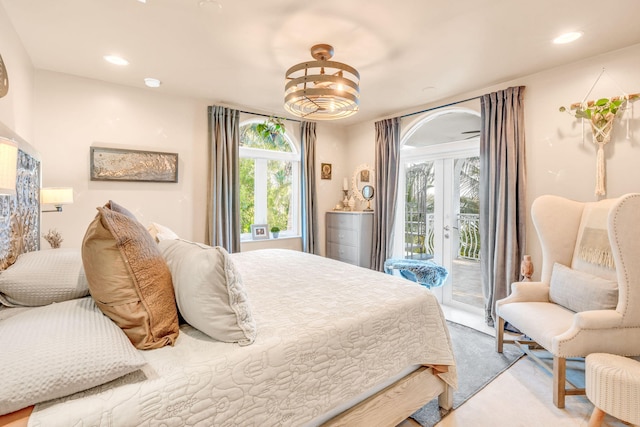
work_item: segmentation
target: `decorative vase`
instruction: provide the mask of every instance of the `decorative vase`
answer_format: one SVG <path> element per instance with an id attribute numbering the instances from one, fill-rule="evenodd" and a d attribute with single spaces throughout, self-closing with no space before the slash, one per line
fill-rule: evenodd
<path id="1" fill-rule="evenodd" d="M 348 210 L 349 204 L 349 199 L 348 190 L 343 190 L 344 196 L 344 198 L 342 202 L 343 208 L 344 211 Z"/>
<path id="2" fill-rule="evenodd" d="M 351 196 L 348 202 L 349 209 L 352 211 L 354 210 L 355 204 L 356 203 L 354 198 L 355 197 Z"/>
<path id="3" fill-rule="evenodd" d="M 278 238 L 279 236 L 279 232 L 272 232 L 273 238 Z"/>
<path id="4" fill-rule="evenodd" d="M 531 281 L 531 276 L 533 275 L 534 269 L 533 263 L 532 263 L 530 255 L 524 255 L 523 259 L 521 263 L 521 274 L 523 277 L 523 282 L 527 282 Z"/>

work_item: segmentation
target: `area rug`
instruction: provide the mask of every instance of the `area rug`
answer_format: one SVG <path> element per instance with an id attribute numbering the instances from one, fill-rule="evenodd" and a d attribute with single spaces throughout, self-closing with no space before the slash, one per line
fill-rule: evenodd
<path id="1" fill-rule="evenodd" d="M 453 409 L 457 408 L 488 384 L 500 374 L 507 369 L 524 354 L 514 346 L 506 345 L 502 354 L 495 352 L 495 338 L 487 334 L 459 324 L 447 321 L 448 326 L 452 341 L 457 368 L 458 380 L 458 389 L 453 392 Z M 423 427 L 432 427 L 447 414 L 441 414 L 436 398 L 410 416 Z"/>

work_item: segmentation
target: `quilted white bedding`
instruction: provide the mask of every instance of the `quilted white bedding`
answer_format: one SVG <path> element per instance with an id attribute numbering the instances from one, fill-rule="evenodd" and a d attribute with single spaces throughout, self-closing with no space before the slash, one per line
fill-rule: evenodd
<path id="1" fill-rule="evenodd" d="M 68 397 L 37 405 L 29 420 L 29 426 L 123 426 L 144 425 L 183 426 L 241 426 L 302 425 L 368 390 L 411 365 L 450 365 L 452 369 L 441 377 L 451 385 L 456 386 L 454 358 L 445 321 L 437 301 L 431 292 L 413 282 L 317 256 L 287 250 L 264 250 L 236 254 L 232 257 L 242 275 L 258 330 L 255 343 L 246 347 L 214 341 L 188 325 L 183 325 L 175 346 L 141 352 L 149 364 L 144 369 L 107 384 Z"/>

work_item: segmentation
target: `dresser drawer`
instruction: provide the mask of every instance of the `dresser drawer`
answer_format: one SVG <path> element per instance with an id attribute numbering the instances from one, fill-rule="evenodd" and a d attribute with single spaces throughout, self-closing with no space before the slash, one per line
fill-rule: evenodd
<path id="1" fill-rule="evenodd" d="M 326 245 L 326 256 L 334 259 L 363 267 L 369 268 L 371 264 L 370 262 L 372 238 L 372 224 L 373 214 L 362 212 L 326 212 L 326 231 L 325 239 Z"/>
<path id="2" fill-rule="evenodd" d="M 327 226 L 332 228 L 349 229 L 354 230 L 358 228 L 359 224 L 359 217 L 355 215 L 349 214 L 331 213 L 327 213 Z"/>
<path id="3" fill-rule="evenodd" d="M 328 257 L 334 259 L 349 263 L 351 264 L 358 265 L 358 251 L 356 247 L 350 246 L 345 246 L 334 243 L 328 243 Z"/>
<path id="4" fill-rule="evenodd" d="M 327 241 L 330 243 L 336 243 L 344 245 L 354 246 L 358 246 L 358 233 L 356 230 L 333 228 L 328 228 Z"/>

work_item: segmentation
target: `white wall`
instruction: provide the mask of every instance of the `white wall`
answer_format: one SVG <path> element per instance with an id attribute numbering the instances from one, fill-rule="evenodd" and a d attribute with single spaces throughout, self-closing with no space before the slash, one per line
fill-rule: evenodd
<path id="1" fill-rule="evenodd" d="M 145 88 L 131 88 L 45 71 L 35 71 L 4 11 L 0 7 L 0 50 L 11 79 L 9 94 L 0 99 L 0 121 L 36 147 L 42 155 L 44 186 L 74 186 L 76 201 L 61 213 L 43 214 L 42 231 L 57 227 L 65 239 L 63 247 L 79 246 L 87 226 L 96 213 L 95 208 L 112 199 L 131 209 L 143 223 L 154 221 L 165 224 L 187 238 L 204 241 L 207 124 L 206 107 L 213 103 L 203 100 L 170 96 Z M 589 98 L 617 95 L 623 90 L 630 93 L 640 92 L 636 73 L 640 66 L 640 44 L 631 47 L 568 65 L 442 100 L 439 105 L 516 85 L 525 85 L 525 127 L 527 142 L 527 177 L 528 205 L 540 194 L 555 194 L 586 201 L 594 200 L 595 150 L 588 134 L 583 145 L 578 121 L 567 114 L 558 112 L 558 107 L 581 101 L 604 66 L 607 72 Z M 323 255 L 325 248 L 324 215 L 342 199 L 342 179 L 351 177 L 356 165 L 374 162 L 374 122 L 370 121 L 345 128 L 338 123 L 317 123 L 318 146 L 316 150 L 320 245 Z M 178 184 L 97 182 L 89 182 L 89 147 L 93 145 L 175 152 L 180 154 L 180 175 Z M 608 198 L 640 190 L 640 169 L 636 166 L 640 157 L 640 102 L 638 102 L 630 126 L 632 140 L 625 139 L 625 127 L 618 124 L 612 141 L 606 148 Z M 528 249 L 539 267 L 538 241 L 528 221 Z M 334 166 L 332 180 L 320 180 L 320 163 L 330 163 Z M 436 105 L 417 107 L 414 111 Z"/>
<path id="2" fill-rule="evenodd" d="M 588 99 L 620 95 L 623 91 L 630 93 L 640 92 L 640 84 L 637 77 L 640 66 L 640 44 L 550 70 L 460 95 L 454 98 L 416 108 L 416 111 L 480 95 L 513 86 L 525 85 L 526 89 L 524 100 L 527 168 L 527 211 L 535 198 L 544 194 L 554 194 L 582 201 L 594 201 L 598 199 L 594 194 L 595 180 L 596 151 L 589 132 L 582 143 L 580 121 L 566 113 L 559 113 L 559 106 L 568 106 L 583 99 L 604 67 L 606 72 L 595 87 Z M 631 108 L 625 113 L 624 120 L 616 123 L 611 143 L 605 147 L 607 186 L 607 197 L 616 197 L 629 192 L 640 192 L 640 102 L 636 102 L 632 112 Z M 368 161 L 374 149 L 374 122 L 369 122 L 350 127 L 347 132 L 349 139 L 349 152 L 355 158 L 357 153 L 362 153 L 362 161 Z M 532 254 L 536 269 L 534 277 L 539 277 L 541 257 L 538 240 L 529 217 L 527 224 L 527 252 Z M 629 122 L 632 139 L 626 139 L 626 120 L 629 116 L 634 118 Z M 420 120 L 419 115 L 412 120 Z M 403 111 L 399 115 L 412 111 Z"/>
<path id="3" fill-rule="evenodd" d="M 521 79 L 518 83 L 526 86 L 525 105 L 525 114 L 527 161 L 527 207 L 537 197 L 544 194 L 554 194 L 581 201 L 594 201 L 599 199 L 595 194 L 596 147 L 592 142 L 588 124 L 584 123 L 587 133 L 583 141 L 580 121 L 566 113 L 559 113 L 558 108 L 582 101 L 604 66 L 606 72 L 595 87 L 588 99 L 596 99 L 640 91 L 640 83 L 637 78 L 640 67 L 640 44 L 631 47 Z M 616 120 L 611 141 L 605 148 L 607 198 L 616 197 L 631 192 L 640 192 L 640 169 L 637 164 L 640 159 L 640 102 L 625 112 L 622 121 Z M 541 254 L 537 237 L 529 217 L 527 225 L 528 250 L 532 255 L 537 268 L 534 277 L 538 278 L 541 268 Z M 626 139 L 626 118 L 632 118 L 629 123 L 631 139 Z"/>
<path id="4" fill-rule="evenodd" d="M 41 227 L 43 232 L 55 227 L 64 237 L 63 247 L 80 247 L 87 226 L 96 214 L 96 207 L 101 206 L 111 199 L 131 210 L 142 223 L 157 222 L 169 227 L 180 236 L 197 241 L 204 241 L 207 167 L 207 107 L 211 102 L 165 95 L 152 89 L 133 88 L 47 71 L 36 71 L 34 120 L 36 129 L 33 143 L 43 158 L 43 186 L 70 186 L 74 188 L 75 203 L 64 207 L 63 213 L 43 213 Z M 177 152 L 179 156 L 179 184 L 164 183 L 101 182 L 89 180 L 89 150 L 91 146 L 99 146 L 156 151 Z M 346 143 L 344 128 L 319 123 L 317 127 L 316 166 L 320 230 L 319 234 L 321 254 L 324 254 L 324 213 L 332 209 L 341 198 L 342 178 L 351 175 L 351 169 L 344 154 Z M 242 250 L 250 250 L 269 246 L 301 249 L 300 239 L 279 239 L 255 244 L 242 244 Z M 333 163 L 333 180 L 321 180 L 319 164 L 323 162 Z"/>
<path id="5" fill-rule="evenodd" d="M 324 256 L 326 252 L 325 235 L 325 220 L 326 212 L 332 210 L 343 198 L 343 177 L 350 179 L 352 171 L 351 160 L 347 156 L 347 137 L 345 128 L 321 122 L 316 125 L 317 144 L 316 149 L 316 183 L 318 207 L 318 219 L 319 223 L 318 236 L 320 244 L 320 254 Z M 332 176 L 331 180 L 322 180 L 320 174 L 320 163 L 328 163 L 332 164 Z"/>
<path id="6" fill-rule="evenodd" d="M 43 186 L 70 186 L 74 188 L 74 204 L 64 207 L 63 213 L 46 213 L 42 215 L 41 228 L 42 233 L 53 227 L 64 237 L 63 247 L 80 247 L 86 228 L 97 213 L 96 208 L 112 200 L 126 207 L 145 225 L 153 221 L 169 227 L 182 237 L 200 242 L 204 241 L 207 168 L 207 105 L 206 101 L 165 95 L 160 92 L 144 88 L 132 88 L 46 71 L 37 71 L 35 79 L 34 132 L 33 145 L 41 153 Z M 98 146 L 179 153 L 179 183 L 150 183 L 89 181 L 90 146 Z M 42 247 L 49 247 L 43 240 Z"/>
<path id="7" fill-rule="evenodd" d="M 32 112 L 33 90 L 33 78 L 34 70 L 30 60 L 4 9 L 0 6 L 0 54 L 5 65 L 9 79 L 9 90 L 6 96 L 0 98 L 0 122 L 24 139 L 28 141 L 32 138 Z"/>
<path id="8" fill-rule="evenodd" d="M 359 165 L 366 164 L 371 168 L 375 170 L 375 126 L 373 122 L 367 122 L 352 126 L 347 129 L 348 142 L 346 155 L 349 160 L 349 178 L 350 182 L 355 170 Z M 366 203 L 361 202 L 356 199 L 356 210 L 362 210 L 366 207 Z M 370 206 L 374 206 L 374 200 Z"/>

